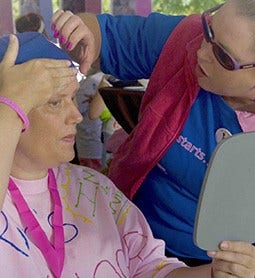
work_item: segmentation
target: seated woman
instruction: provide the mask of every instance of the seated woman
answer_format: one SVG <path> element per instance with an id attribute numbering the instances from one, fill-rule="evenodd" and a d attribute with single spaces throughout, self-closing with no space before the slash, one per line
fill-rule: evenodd
<path id="1" fill-rule="evenodd" d="M 2 208 L 0 220 L 1 235 L 0 239 L 0 257 L 1 275 L 5 277 L 108 277 L 211 277 L 211 264 L 195 268 L 188 268 L 176 259 L 167 259 L 164 255 L 164 241 L 154 239 L 150 229 L 142 214 L 112 183 L 108 178 L 92 169 L 68 163 L 74 156 L 73 146 L 75 141 L 76 125 L 83 119 L 74 102 L 78 84 L 75 76 L 77 71 L 70 66 L 71 63 L 68 56 L 39 33 L 18 34 L 19 44 L 19 52 L 17 38 L 13 35 L 0 39 L 0 96 L 0 149 L 1 153 L 0 168 L 0 181 L 1 185 L 0 202 Z M 223 261 L 217 266 L 223 273 L 228 273 L 233 264 L 230 258 L 233 250 L 238 250 L 238 243 L 229 243 L 229 251 L 218 251 L 217 256 Z M 239 277 L 250 277 L 255 274 L 252 269 Z M 46 59 L 54 57 L 60 61 Z M 223 277 L 235 277 L 227 274 Z M 247 260 L 252 263 L 253 259 Z M 242 264 L 247 262 L 243 259 Z"/>

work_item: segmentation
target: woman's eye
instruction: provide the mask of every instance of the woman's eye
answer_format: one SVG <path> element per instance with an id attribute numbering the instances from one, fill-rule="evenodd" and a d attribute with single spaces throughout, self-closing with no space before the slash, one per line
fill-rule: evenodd
<path id="1" fill-rule="evenodd" d="M 50 106 L 56 108 L 54 107 L 59 107 L 61 103 L 61 100 L 57 100 L 55 101 L 50 101 L 49 104 Z"/>

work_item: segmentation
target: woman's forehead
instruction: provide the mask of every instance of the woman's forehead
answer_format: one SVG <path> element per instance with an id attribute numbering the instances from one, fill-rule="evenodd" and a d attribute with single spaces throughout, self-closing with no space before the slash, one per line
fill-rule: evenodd
<path id="1" fill-rule="evenodd" d="M 239 58 L 245 62 L 250 61 L 250 59 L 255 60 L 255 55 L 254 57 L 255 50 L 254 46 L 255 42 L 254 36 L 255 32 L 255 25 L 253 21 L 249 18 L 242 15 L 236 13 L 236 7 L 234 3 L 236 1 L 230 1 L 223 5 L 217 13 L 213 16 L 211 21 L 212 27 L 216 40 L 223 45 L 223 47 L 229 51 L 234 57 Z"/>
<path id="2" fill-rule="evenodd" d="M 72 81 L 74 82 L 70 82 L 66 87 L 52 95 L 52 98 L 57 97 L 74 97 L 77 93 L 79 89 L 80 85 L 79 85 L 78 81 Z"/>

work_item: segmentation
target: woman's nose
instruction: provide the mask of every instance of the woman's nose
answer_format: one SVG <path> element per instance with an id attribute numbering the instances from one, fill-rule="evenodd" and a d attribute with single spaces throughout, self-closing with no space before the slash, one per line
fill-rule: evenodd
<path id="1" fill-rule="evenodd" d="M 70 112 L 68 117 L 67 120 L 69 124 L 76 124 L 80 123 L 83 119 L 83 117 L 81 113 L 79 111 L 76 105 L 73 103 L 71 108 L 70 106 Z"/>

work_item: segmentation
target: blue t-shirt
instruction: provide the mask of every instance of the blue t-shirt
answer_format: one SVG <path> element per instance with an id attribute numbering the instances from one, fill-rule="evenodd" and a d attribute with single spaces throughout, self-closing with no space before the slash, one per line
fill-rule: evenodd
<path id="1" fill-rule="evenodd" d="M 234 111 L 221 97 L 201 89 L 193 105 L 188 118 L 180 135 L 156 166 L 151 170 L 135 196 L 134 201 L 144 214 L 150 225 L 155 237 L 164 239 L 166 243 L 166 250 L 178 256 L 209 260 L 205 252 L 194 245 L 193 240 L 193 232 L 195 216 L 199 194 L 206 168 L 212 153 L 217 143 L 215 137 L 216 131 L 221 128 L 225 128 L 234 134 L 242 131 Z M 161 50 L 174 27 L 179 23 L 183 16 L 169 16 L 153 13 L 147 18 L 136 16 L 122 16 L 114 17 L 107 15 L 99 15 L 98 18 L 102 33 L 101 67 L 104 72 L 112 74 L 121 79 L 129 79 L 149 78 L 160 54 Z"/>
<path id="2" fill-rule="evenodd" d="M 232 134 L 240 133 L 242 131 L 235 113 L 221 97 L 205 91 L 201 89 L 198 96 L 191 109 L 189 116 L 181 133 L 175 142 L 169 149 L 164 156 L 148 175 L 135 196 L 134 203 L 141 209 L 148 221 L 153 231 L 155 237 L 164 239 L 166 243 L 166 250 L 178 256 L 208 260 L 210 259 L 205 252 L 194 245 L 193 240 L 193 236 L 194 222 L 200 190 L 208 163 L 213 151 L 217 145 L 216 136 L 216 132 L 221 128 L 225 128 Z"/>
<path id="3" fill-rule="evenodd" d="M 157 13 L 153 13 L 147 17 L 135 16 L 114 16 L 103 14 L 97 16 L 100 25 L 102 37 L 102 44 L 100 56 L 101 62 L 101 70 L 106 73 L 111 74 L 120 79 L 125 80 L 148 79 L 150 76 L 162 49 L 171 32 L 184 16 L 168 16 Z"/>

